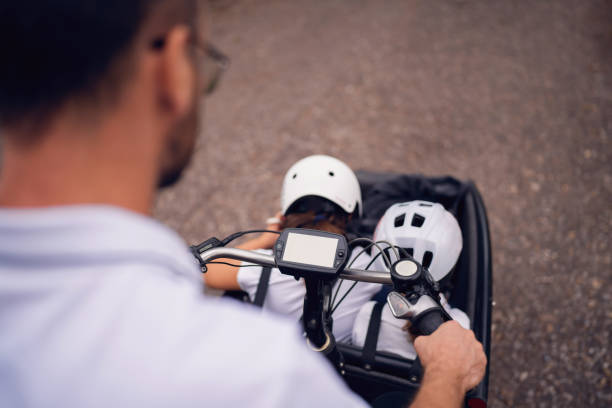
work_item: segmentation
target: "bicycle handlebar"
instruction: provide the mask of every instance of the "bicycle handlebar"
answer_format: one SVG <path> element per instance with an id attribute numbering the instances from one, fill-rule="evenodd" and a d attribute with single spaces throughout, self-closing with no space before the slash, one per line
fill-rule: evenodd
<path id="1" fill-rule="evenodd" d="M 227 258 L 246 262 L 250 262 L 258 265 L 270 267 L 276 267 L 274 256 L 265 254 L 258 252 L 234 248 L 216 247 L 203 252 L 199 255 L 203 263 L 206 263 L 221 258 Z M 339 277 L 346 280 L 385 284 L 392 284 L 391 278 L 389 272 L 374 271 L 349 268 L 340 272 Z"/>
<path id="2" fill-rule="evenodd" d="M 415 329 L 415 335 L 430 335 L 440 327 L 446 320 L 441 310 L 434 309 L 426 312 L 414 319 L 413 325 Z"/>

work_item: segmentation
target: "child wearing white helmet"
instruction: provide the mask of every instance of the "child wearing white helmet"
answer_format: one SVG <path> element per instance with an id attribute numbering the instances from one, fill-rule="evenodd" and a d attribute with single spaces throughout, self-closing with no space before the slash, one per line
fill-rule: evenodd
<path id="1" fill-rule="evenodd" d="M 361 216 L 362 208 L 362 201 L 359 183 L 353 171 L 343 162 L 333 157 L 322 155 L 313 155 L 305 158 L 295 163 L 287 172 L 284 178 L 281 196 L 281 211 L 275 219 L 269 220 L 267 229 L 280 230 L 287 228 L 305 228 L 322 230 L 344 235 L 348 223 L 352 218 Z M 302 280 L 297 281 L 291 276 L 282 274 L 275 268 L 269 272 L 268 288 L 262 306 L 263 311 L 278 313 L 291 317 L 298 321 L 302 314 L 305 287 Z M 341 285 L 339 280 L 334 286 L 333 290 L 340 289 L 336 299 L 343 299 L 333 313 L 333 333 L 337 341 L 349 341 L 356 316 L 361 306 L 380 290 L 381 285 L 360 282 L 343 298 L 351 285 Z M 206 285 L 213 288 L 227 290 L 242 290 L 248 293 L 251 300 L 255 298 L 264 267 L 254 266 L 237 268 L 230 265 L 210 264 L 204 277 Z M 278 235 L 265 233 L 237 247 L 244 249 L 259 250 L 270 253 Z M 364 268 L 370 260 L 369 256 L 361 254 L 352 267 Z M 360 248 L 355 248 L 351 260 L 360 252 Z"/>
<path id="2" fill-rule="evenodd" d="M 462 248 L 462 237 L 459 225 L 455 217 L 440 204 L 424 201 L 411 201 L 411 202 L 395 204 L 388 209 L 380 220 L 374 233 L 374 241 L 384 240 L 395 246 L 402 248 L 429 271 L 435 280 L 439 281 L 450 274 L 456 263 Z M 411 343 L 407 342 L 406 321 L 394 317 L 386 303 L 382 308 L 377 347 L 377 351 L 386 351 L 410 359 L 415 359 L 416 353 Z M 376 302 L 372 301 L 363 305 L 356 319 L 352 335 L 352 343 L 363 348 L 369 327 L 370 318 Z M 442 294 L 441 299 L 442 305 L 453 319 L 458 321 L 464 328 L 469 329 L 470 323 L 466 314 L 458 308 L 451 308 Z M 373 270 L 388 270 L 388 266 L 383 256 L 375 249 L 372 255 L 376 257 Z M 394 251 L 384 250 L 392 264 L 397 260 Z"/>

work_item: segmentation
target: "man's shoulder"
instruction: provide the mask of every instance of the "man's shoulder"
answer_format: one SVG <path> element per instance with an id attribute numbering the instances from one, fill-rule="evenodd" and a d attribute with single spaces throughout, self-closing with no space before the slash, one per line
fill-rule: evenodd
<path id="1" fill-rule="evenodd" d="M 262 315 L 259 309 L 230 300 L 204 297 L 190 299 L 175 300 L 174 304 L 156 304 L 151 311 L 158 319 L 153 326 L 128 335 L 138 337 L 137 343 L 144 341 L 148 342 L 149 365 L 153 360 L 159 365 L 157 373 L 172 372 L 179 381 L 172 384 L 178 394 L 192 395 L 205 389 L 207 394 L 207 401 L 231 406 L 242 404 L 248 400 L 250 406 L 308 406 L 351 401 L 353 406 L 359 404 L 359 399 L 352 395 L 322 357 L 307 349 L 295 323 L 285 319 L 269 315 Z M 316 391 L 329 392 L 328 397 L 312 394 Z M 295 405 L 295 398 L 300 398 L 304 403 Z M 296 384 L 301 384 L 302 390 L 296 389 Z"/>
<path id="2" fill-rule="evenodd" d="M 211 343 L 218 340 L 220 348 L 242 350 L 256 346 L 262 348 L 260 341 L 268 344 L 286 341 L 289 337 L 293 340 L 298 337 L 297 325 L 282 318 L 262 315 L 260 310 L 249 304 L 203 294 L 203 284 L 175 274 L 171 271 L 141 273 L 139 278 L 133 279 L 128 278 L 113 280 L 112 287 L 115 293 L 125 291 L 124 301 L 118 302 L 123 313 L 117 313 L 119 319 L 134 320 L 123 327 L 141 328 L 135 335 L 141 335 L 147 331 L 156 331 L 164 327 L 167 338 L 186 336 L 199 332 L 197 338 Z"/>
<path id="3" fill-rule="evenodd" d="M 273 406 L 352 406 L 360 402 L 348 391 L 324 360 L 306 348 L 295 324 L 284 319 L 261 315 L 258 309 L 224 299 L 206 297 L 200 284 L 186 277 L 156 266 L 149 270 L 129 271 L 129 263 L 119 268 L 96 277 L 95 273 L 62 288 L 54 287 L 55 296 L 37 300 L 37 310 L 45 310 L 44 314 L 31 314 L 12 327 L 12 341 L 5 341 L 0 353 L 16 369 L 9 375 L 21 383 L 34 402 L 53 401 L 58 397 L 54 390 L 70 388 L 78 392 L 70 396 L 63 406 L 193 406 L 197 404 L 264 407 Z M 12 312 L 28 315 L 21 304 L 13 304 Z M 50 378 L 43 367 L 53 367 L 54 375 Z M 32 332 L 42 341 L 32 342 Z M 14 396 L 23 395 L 16 389 Z M 28 360 L 18 357 L 28 355 Z"/>

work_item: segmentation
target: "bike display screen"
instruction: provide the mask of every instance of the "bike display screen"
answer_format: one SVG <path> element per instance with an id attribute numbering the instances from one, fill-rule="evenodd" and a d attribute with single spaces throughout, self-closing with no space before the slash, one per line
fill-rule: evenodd
<path id="1" fill-rule="evenodd" d="M 329 268 L 333 268 L 339 240 L 335 238 L 294 233 L 288 233 L 284 252 L 282 257 L 283 261 L 312 265 Z"/>
<path id="2" fill-rule="evenodd" d="M 276 265 L 283 274 L 291 275 L 297 278 L 334 279 L 343 268 L 349 256 L 348 244 L 344 236 L 328 232 L 316 230 L 293 228 L 289 228 L 282 231 L 273 248 Z"/>

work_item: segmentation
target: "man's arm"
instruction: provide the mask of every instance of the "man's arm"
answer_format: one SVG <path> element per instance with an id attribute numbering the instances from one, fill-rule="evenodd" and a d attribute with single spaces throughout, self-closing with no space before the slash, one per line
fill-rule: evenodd
<path id="1" fill-rule="evenodd" d="M 432 335 L 416 337 L 414 345 L 425 371 L 420 390 L 410 408 L 457 408 L 461 407 L 466 392 L 477 385 L 485 374 L 487 360 L 481 343 L 477 341 L 472 331 L 464 329 L 454 320 L 443 324 Z"/>

